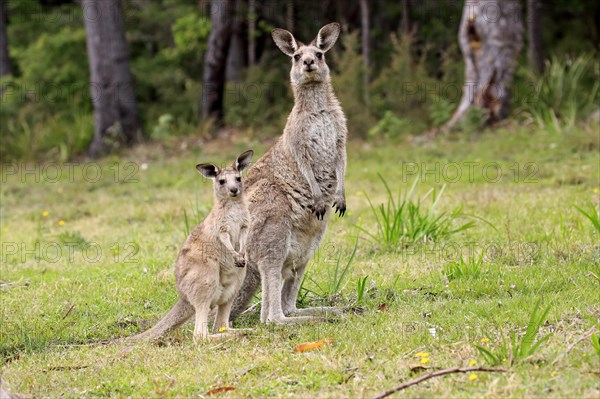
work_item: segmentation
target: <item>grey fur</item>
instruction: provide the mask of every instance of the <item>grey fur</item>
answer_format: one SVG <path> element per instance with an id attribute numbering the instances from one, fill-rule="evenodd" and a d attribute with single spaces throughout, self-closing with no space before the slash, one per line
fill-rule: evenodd
<path id="1" fill-rule="evenodd" d="M 249 221 L 249 214 L 241 180 L 241 171 L 249 165 L 253 152 L 249 150 L 240 155 L 231 166 L 223 169 L 211 164 L 197 164 L 197 170 L 205 176 L 213 179 L 215 203 L 212 210 L 203 222 L 196 226 L 181 248 L 175 266 L 176 284 L 180 297 L 175 306 L 151 329 L 128 339 L 133 340 L 155 339 L 178 327 L 195 314 L 194 340 L 198 341 L 208 338 L 208 317 L 211 308 L 218 308 L 213 333 L 220 333 L 224 330 L 232 331 L 229 327 L 229 316 L 234 299 L 245 278 L 246 270 L 245 250 Z"/>
<path id="2" fill-rule="evenodd" d="M 347 134 L 346 119 L 332 87 L 324 53 L 334 45 L 341 29 L 338 23 L 323 26 L 311 44 L 305 45 L 295 39 L 291 33 L 279 28 L 271 33 L 278 48 L 293 59 L 290 76 L 295 102 L 282 135 L 275 145 L 249 169 L 246 185 L 251 222 L 249 227 L 247 253 L 249 262 L 245 282 L 235 302 L 231 316 L 235 317 L 243 311 L 261 283 L 262 293 L 261 322 L 288 323 L 314 319 L 314 315 L 333 308 L 296 309 L 296 301 L 300 284 L 307 264 L 323 238 L 332 205 L 342 217 L 346 209 L 344 178 L 346 166 L 346 142 Z"/>

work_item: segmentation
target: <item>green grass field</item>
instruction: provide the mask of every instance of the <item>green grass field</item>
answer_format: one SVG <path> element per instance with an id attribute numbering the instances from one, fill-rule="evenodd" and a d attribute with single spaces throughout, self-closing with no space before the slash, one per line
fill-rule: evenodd
<path id="1" fill-rule="evenodd" d="M 454 366 L 491 365 L 476 344 L 492 353 L 506 372 L 453 374 L 430 380 L 397 393 L 395 397 L 600 397 L 600 348 L 594 346 L 600 319 L 600 232 L 574 206 L 598 214 L 600 181 L 598 125 L 582 125 L 560 135 L 535 128 L 512 126 L 475 135 L 453 135 L 430 142 L 349 143 L 346 188 L 349 213 L 342 220 L 332 216 L 325 239 L 310 265 L 300 295 L 303 304 L 332 303 L 357 309 L 332 322 L 280 327 L 259 325 L 257 306 L 238 320 L 237 325 L 256 328 L 248 336 L 194 347 L 190 323 L 160 343 L 89 345 L 89 341 L 131 335 L 151 326 L 177 301 L 172 265 L 188 229 L 212 207 L 211 183 L 201 178 L 193 166 L 200 161 L 226 162 L 248 147 L 261 155 L 269 144 L 240 140 L 231 143 L 214 143 L 201 149 L 175 142 L 147 145 L 91 165 L 29 165 L 29 173 L 8 163 L 2 170 L 1 209 L 2 258 L 1 277 L 2 328 L 0 333 L 1 375 L 9 390 L 35 397 L 204 397 L 210 390 L 228 385 L 236 389 L 214 397 L 371 397 L 423 373 Z M 399 247 L 378 242 L 359 230 L 378 231 L 367 197 L 376 205 L 388 200 L 379 172 L 393 190 L 408 190 L 416 178 L 415 198 L 447 184 L 437 206 L 439 213 L 463 206 L 462 216 L 453 222 L 457 226 L 474 220 L 476 226 L 432 242 L 425 240 Z M 511 355 L 523 343 L 528 323 L 538 300 L 542 310 L 550 307 L 533 341 L 551 334 L 533 353 Z M 294 353 L 296 344 L 332 337 L 334 341 L 310 352 Z M 346 267 L 358 236 L 357 252 L 344 277 L 335 277 L 336 263 Z"/>

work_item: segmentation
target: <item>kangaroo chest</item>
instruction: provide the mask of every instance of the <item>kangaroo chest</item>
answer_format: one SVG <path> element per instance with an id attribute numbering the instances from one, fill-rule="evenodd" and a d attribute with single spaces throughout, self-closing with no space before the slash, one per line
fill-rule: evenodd
<path id="1" fill-rule="evenodd" d="M 231 242 L 235 250 L 238 251 L 240 250 L 241 233 L 242 229 L 247 228 L 249 222 L 248 215 L 246 210 L 239 210 L 235 209 L 230 211 L 227 216 L 223 218 L 220 224 L 219 228 L 219 232 L 226 232 L 231 238 Z"/>
<path id="2" fill-rule="evenodd" d="M 306 147 L 313 159 L 313 160 L 320 159 L 331 162 L 335 162 L 335 158 L 337 158 L 337 150 L 336 145 L 338 137 L 338 130 L 336 126 L 334 115 L 326 110 L 312 113 L 306 118 L 306 122 L 300 127 L 304 136 Z"/>
<path id="3" fill-rule="evenodd" d="M 311 113 L 309 118 L 306 118 L 306 124 L 303 128 L 305 149 L 310 160 L 311 166 L 317 181 L 321 187 L 324 195 L 332 194 L 336 184 L 336 167 L 339 157 L 337 144 L 339 132 L 336 122 L 336 117 L 330 111 L 324 110 L 316 113 Z"/>

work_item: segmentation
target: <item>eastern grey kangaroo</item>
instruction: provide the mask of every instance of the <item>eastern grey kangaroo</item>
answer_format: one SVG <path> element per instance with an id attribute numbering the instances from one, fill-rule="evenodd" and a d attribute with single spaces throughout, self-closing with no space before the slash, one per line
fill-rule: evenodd
<path id="1" fill-rule="evenodd" d="M 175 266 L 176 284 L 180 297 L 174 307 L 152 328 L 142 333 L 126 339 L 133 340 L 155 339 L 178 327 L 195 314 L 194 341 L 198 342 L 208 337 L 208 316 L 211 308 L 218 307 L 213 333 L 229 330 L 229 316 L 234 299 L 244 280 L 246 269 L 245 251 L 249 222 L 249 215 L 240 173 L 249 166 L 253 151 L 249 150 L 240 155 L 231 166 L 222 169 L 212 164 L 200 164 L 196 166 L 199 172 L 214 181 L 214 206 L 204 221 L 195 227 L 181 248 Z"/>
<path id="2" fill-rule="evenodd" d="M 340 32 L 340 24 L 331 23 L 321 28 L 316 38 L 308 45 L 298 42 L 290 32 L 282 29 L 272 30 L 272 36 L 279 49 L 291 58 L 291 82 L 295 102 L 282 135 L 273 147 L 249 169 L 246 185 L 251 217 L 247 246 L 248 270 L 244 284 L 234 304 L 233 317 L 240 315 L 262 282 L 261 322 L 288 323 L 315 319 L 314 315 L 335 308 L 319 308 L 297 309 L 296 303 L 298 292 L 306 266 L 323 237 L 332 205 L 342 217 L 346 210 L 344 179 L 346 164 L 346 119 L 332 88 L 325 54 L 335 44 Z"/>

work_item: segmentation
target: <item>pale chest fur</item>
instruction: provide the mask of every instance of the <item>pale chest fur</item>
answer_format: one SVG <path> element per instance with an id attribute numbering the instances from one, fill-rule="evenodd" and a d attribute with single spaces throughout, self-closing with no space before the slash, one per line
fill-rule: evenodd
<path id="1" fill-rule="evenodd" d="M 339 155 L 337 144 L 342 132 L 337 122 L 340 118 L 340 115 L 332 109 L 325 109 L 315 112 L 295 111 L 291 117 L 292 124 L 286 128 L 286 134 L 295 135 L 299 137 L 296 141 L 300 143 L 301 147 L 293 150 L 303 152 L 302 157 L 307 160 L 324 195 L 333 194 L 333 189 L 338 178 L 335 173 Z M 295 123 L 296 120 L 301 120 L 303 123 Z M 332 188 L 327 186 L 332 184 Z"/>
<path id="2" fill-rule="evenodd" d="M 219 305 L 228 301 L 235 295 L 245 276 L 246 268 L 235 267 L 235 259 L 233 255 L 220 240 L 219 235 L 224 232 L 231 237 L 231 242 L 236 251 L 240 250 L 241 232 L 242 228 L 246 228 L 249 223 L 249 215 L 246 202 L 238 201 L 221 208 L 216 206 L 202 223 L 195 228 L 182 247 L 177 261 L 176 276 L 178 286 L 183 293 L 193 290 L 205 290 L 212 291 L 211 306 Z"/>
<path id="3" fill-rule="evenodd" d="M 231 241 L 236 251 L 239 251 L 240 247 L 241 230 L 248 227 L 249 221 L 249 214 L 246 206 L 233 207 L 224 216 L 219 219 L 218 230 L 217 234 L 223 232 L 227 233 L 231 237 Z"/>

